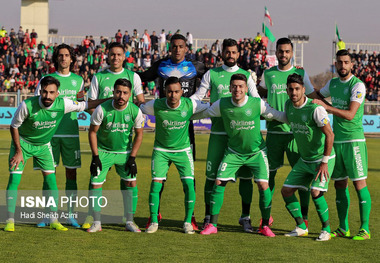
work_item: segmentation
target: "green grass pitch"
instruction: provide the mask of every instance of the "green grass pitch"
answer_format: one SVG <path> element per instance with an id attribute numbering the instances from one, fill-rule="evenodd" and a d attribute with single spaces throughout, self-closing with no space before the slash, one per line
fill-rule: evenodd
<path id="1" fill-rule="evenodd" d="M 364 242 L 356 242 L 350 239 L 337 238 L 327 242 L 314 242 L 320 231 L 320 223 L 313 202 L 310 203 L 309 216 L 309 236 L 302 238 L 287 238 L 282 235 L 292 230 L 296 224 L 285 209 L 280 192 L 281 187 L 291 167 L 287 164 L 279 170 L 276 179 L 276 188 L 272 208 L 272 214 L 275 221 L 272 229 L 277 236 L 273 239 L 255 234 L 244 233 L 238 224 L 241 208 L 238 184 L 228 183 L 225 198 L 219 220 L 219 234 L 210 236 L 188 235 L 182 234 L 184 211 L 182 187 L 176 169 L 171 167 L 162 200 L 161 211 L 163 218 L 157 233 L 153 234 L 125 232 L 123 225 L 104 225 L 102 232 L 91 234 L 79 229 L 70 228 L 68 232 L 60 232 L 47 229 L 37 229 L 35 225 L 23 224 L 16 224 L 16 230 L 13 234 L 0 231 L 1 261 L 19 261 L 40 262 L 44 261 L 69 262 L 86 261 L 90 262 L 105 261 L 178 262 L 249 262 L 254 261 L 327 262 L 375 262 L 379 260 L 380 198 L 380 163 L 378 155 L 380 146 L 380 139 L 368 138 L 369 172 L 368 184 L 372 199 L 372 207 L 370 223 L 372 239 Z M 135 221 L 144 230 L 145 224 L 149 215 L 148 198 L 151 179 L 150 170 L 150 160 L 153 143 L 154 133 L 145 133 L 143 144 L 137 157 L 139 198 Z M 197 150 L 197 159 L 195 166 L 197 200 L 195 210 L 196 217 L 200 225 L 204 215 L 203 189 L 205 178 L 205 166 L 208 138 L 208 134 L 200 134 L 196 136 Z M 5 206 L 5 191 L 8 180 L 8 156 L 10 141 L 10 134 L 8 130 L 0 130 L 0 162 L 4 166 L 0 177 L 0 206 Z M 87 189 L 91 156 L 86 132 L 81 132 L 82 168 L 78 170 L 78 187 L 83 190 Z M 42 176 L 40 172 L 32 170 L 32 162 L 28 161 L 19 189 L 42 189 Z M 352 234 L 357 234 L 360 222 L 359 215 L 358 200 L 351 182 L 350 185 L 351 201 L 349 221 Z M 335 192 L 330 181 L 330 190 L 326 195 L 329 206 L 331 227 L 333 231 L 337 226 L 338 222 L 335 204 Z M 258 227 L 260 215 L 258 204 L 258 193 L 255 185 L 251 214 L 253 227 Z M 119 180 L 112 168 L 103 189 L 107 190 L 119 188 Z M 64 170 L 61 165 L 57 170 L 57 182 L 60 189 L 64 189 L 65 180 Z M 5 222 L 1 222 L 0 227 L 3 228 Z"/>

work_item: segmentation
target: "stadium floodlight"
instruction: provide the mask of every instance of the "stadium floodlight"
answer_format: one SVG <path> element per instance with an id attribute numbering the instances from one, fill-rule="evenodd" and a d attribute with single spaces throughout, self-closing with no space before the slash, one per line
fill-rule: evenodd
<path id="1" fill-rule="evenodd" d="M 294 64 L 297 65 L 303 66 L 303 44 L 308 43 L 309 41 L 309 35 L 288 35 L 288 38 L 293 42 L 294 46 Z M 300 44 L 301 46 L 301 53 L 298 57 L 297 54 L 297 44 Z"/>

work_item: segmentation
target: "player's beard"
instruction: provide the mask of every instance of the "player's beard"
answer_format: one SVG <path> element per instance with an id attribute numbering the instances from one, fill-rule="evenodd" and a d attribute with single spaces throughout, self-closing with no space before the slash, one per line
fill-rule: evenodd
<path id="1" fill-rule="evenodd" d="M 341 71 L 338 71 L 338 75 L 342 78 L 343 78 L 347 77 L 350 73 L 349 69 L 348 71 L 347 69 L 346 73 L 341 73 Z"/>
<path id="2" fill-rule="evenodd" d="M 236 60 L 235 59 L 231 59 L 233 60 L 233 62 L 227 61 L 232 58 L 228 58 L 229 59 L 223 59 L 224 64 L 229 67 L 232 67 L 236 65 Z"/>
<path id="3" fill-rule="evenodd" d="M 46 107 L 48 107 L 52 105 L 54 101 L 53 101 L 49 99 L 42 99 L 42 104 Z"/>
<path id="4" fill-rule="evenodd" d="M 290 62 L 291 59 L 290 58 L 286 60 L 284 64 L 281 60 L 278 60 L 279 65 L 282 67 L 283 67 L 287 66 Z"/>

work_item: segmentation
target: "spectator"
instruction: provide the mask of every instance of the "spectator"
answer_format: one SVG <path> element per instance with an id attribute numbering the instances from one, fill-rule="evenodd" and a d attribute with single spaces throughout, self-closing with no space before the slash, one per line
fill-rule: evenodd
<path id="1" fill-rule="evenodd" d="M 30 35 L 31 42 L 30 45 L 31 49 L 32 47 L 37 45 L 37 41 L 38 35 L 36 31 L 35 33 L 35 29 L 32 29 L 32 31 Z"/>
<path id="2" fill-rule="evenodd" d="M 158 36 L 157 36 L 155 31 L 153 31 L 151 37 L 150 35 L 151 45 L 151 49 L 154 53 L 154 51 L 158 51 Z"/>
<path id="3" fill-rule="evenodd" d="M 125 46 L 130 43 L 130 37 L 128 31 L 125 31 L 125 33 L 123 37 L 123 45 Z"/>
<path id="4" fill-rule="evenodd" d="M 123 37 L 120 28 L 115 35 L 115 38 L 116 42 L 121 43 L 122 43 L 122 37 Z"/>
<path id="5" fill-rule="evenodd" d="M 166 36 L 165 31 L 163 28 L 162 31 L 159 37 L 160 43 L 160 50 L 161 52 L 165 50 L 166 52 Z"/>

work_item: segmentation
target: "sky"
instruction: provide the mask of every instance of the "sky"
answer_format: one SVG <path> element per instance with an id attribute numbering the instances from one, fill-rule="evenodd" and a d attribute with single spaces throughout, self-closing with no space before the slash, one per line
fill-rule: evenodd
<path id="1" fill-rule="evenodd" d="M 150 34 L 154 29 L 158 33 L 163 29 L 174 31 L 180 29 L 182 33 L 191 32 L 194 38 L 210 38 L 214 39 L 254 37 L 261 29 L 261 25 L 264 20 L 264 7 L 266 6 L 273 20 L 273 26 L 269 27 L 276 38 L 285 37 L 289 35 L 310 35 L 309 43 L 304 45 L 304 67 L 310 76 L 324 72 L 329 69 L 332 59 L 332 42 L 335 36 L 335 22 L 338 26 L 341 38 L 347 43 L 380 43 L 379 15 L 380 7 L 379 0 L 287 0 L 235 0 L 231 1 L 221 0 L 193 0 L 189 1 L 177 0 L 138 0 L 134 1 L 122 0 L 50 0 L 50 28 L 58 28 L 58 35 L 76 35 L 113 36 L 118 29 L 131 31 L 135 28 L 141 33 L 147 28 Z M 20 0 L 0 0 L 2 11 L 0 18 L 0 24 L 9 29 L 13 26 L 16 30 L 20 23 Z"/>

